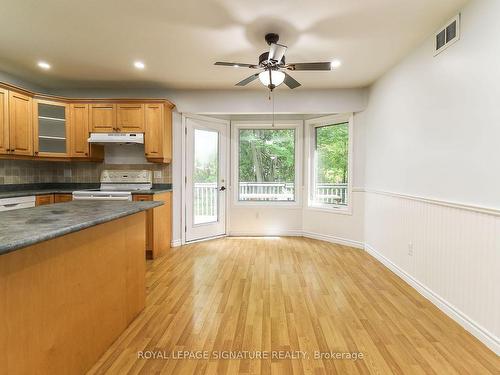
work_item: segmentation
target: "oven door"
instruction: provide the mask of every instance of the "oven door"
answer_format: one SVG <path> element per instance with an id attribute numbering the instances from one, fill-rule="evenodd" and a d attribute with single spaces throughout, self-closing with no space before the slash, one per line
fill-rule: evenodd
<path id="1" fill-rule="evenodd" d="M 74 191 L 73 194 L 73 200 L 89 200 L 98 201 L 96 200 L 105 201 L 132 201 L 132 194 L 129 192 L 120 192 L 116 191 L 112 192 L 98 191 Z"/>

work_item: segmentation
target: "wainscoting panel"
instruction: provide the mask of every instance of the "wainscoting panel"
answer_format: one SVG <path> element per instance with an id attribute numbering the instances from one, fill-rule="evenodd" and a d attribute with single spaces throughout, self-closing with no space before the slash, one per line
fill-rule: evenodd
<path id="1" fill-rule="evenodd" d="M 500 218 L 497 210 L 476 208 L 389 193 L 365 191 L 365 242 L 367 250 L 408 282 L 492 349 L 499 354 L 500 342 Z"/>

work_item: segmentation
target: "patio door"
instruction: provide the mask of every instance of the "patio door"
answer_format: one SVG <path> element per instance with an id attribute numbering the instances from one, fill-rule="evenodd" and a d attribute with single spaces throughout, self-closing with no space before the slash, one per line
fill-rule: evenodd
<path id="1" fill-rule="evenodd" d="M 226 201 L 228 184 L 227 167 L 228 129 L 230 124 L 226 121 L 197 116 L 185 116 L 185 143 L 186 147 L 185 180 L 185 242 L 212 238 L 226 234 Z"/>

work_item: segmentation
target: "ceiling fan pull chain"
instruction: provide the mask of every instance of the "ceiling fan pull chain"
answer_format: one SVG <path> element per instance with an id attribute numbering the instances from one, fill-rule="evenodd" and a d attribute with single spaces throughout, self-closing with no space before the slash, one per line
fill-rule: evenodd
<path id="1" fill-rule="evenodd" d="M 273 90 L 272 92 L 271 90 L 270 95 L 272 95 L 272 126 L 274 129 L 275 125 L 275 94 Z"/>

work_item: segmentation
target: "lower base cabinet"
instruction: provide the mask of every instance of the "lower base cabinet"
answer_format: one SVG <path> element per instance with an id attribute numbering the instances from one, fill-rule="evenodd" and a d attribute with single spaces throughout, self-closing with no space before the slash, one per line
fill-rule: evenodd
<path id="1" fill-rule="evenodd" d="M 35 206 L 40 206 L 54 203 L 54 194 L 49 194 L 45 195 L 40 195 L 36 196 L 35 201 Z"/>
<path id="2" fill-rule="evenodd" d="M 154 259 L 162 255 L 171 248 L 171 202 L 172 192 L 167 192 L 165 193 L 137 195 L 133 195 L 133 201 L 163 201 L 165 205 L 147 211 L 146 228 L 146 254 L 149 259 Z"/>
<path id="3" fill-rule="evenodd" d="M 72 198 L 72 194 L 54 194 L 54 203 L 58 203 L 69 202 L 73 200 Z"/>
<path id="4" fill-rule="evenodd" d="M 72 194 L 63 194 L 58 193 L 54 194 L 50 194 L 40 195 L 36 196 L 35 201 L 35 206 L 39 206 L 56 203 L 60 203 L 72 201 Z"/>

